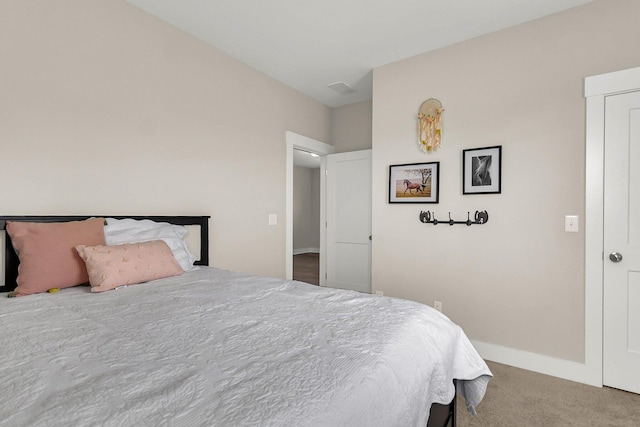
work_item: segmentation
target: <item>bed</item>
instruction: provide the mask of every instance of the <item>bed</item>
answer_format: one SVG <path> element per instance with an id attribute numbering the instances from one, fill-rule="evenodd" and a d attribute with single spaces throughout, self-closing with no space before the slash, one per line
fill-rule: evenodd
<path id="1" fill-rule="evenodd" d="M 484 396 L 491 373 L 461 329 L 442 314 L 419 303 L 222 270 L 208 266 L 208 217 L 132 217 L 199 228 L 200 245 L 195 267 L 181 274 L 94 294 L 91 286 L 78 286 L 16 298 L 0 298 L 0 388 L 3 392 L 0 417 L 7 426 L 134 426 L 455 426 L 455 391 L 463 396 L 471 413 Z M 18 260 L 7 232 L 5 239 L 5 282 L 0 291 L 7 292 L 14 288 Z M 5 229 L 6 222 L 61 222 L 87 220 L 87 216 L 50 217 L 0 217 L 0 231 Z"/>

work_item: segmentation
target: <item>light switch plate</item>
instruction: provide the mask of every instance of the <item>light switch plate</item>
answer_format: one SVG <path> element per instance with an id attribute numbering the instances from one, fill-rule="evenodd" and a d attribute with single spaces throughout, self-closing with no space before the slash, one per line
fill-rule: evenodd
<path id="1" fill-rule="evenodd" d="M 565 215 L 565 232 L 579 232 L 579 217 L 576 215 Z"/>

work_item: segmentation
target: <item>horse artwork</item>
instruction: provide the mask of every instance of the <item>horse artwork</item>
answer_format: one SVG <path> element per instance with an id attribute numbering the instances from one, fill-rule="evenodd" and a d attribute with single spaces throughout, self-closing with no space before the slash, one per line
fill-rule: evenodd
<path id="1" fill-rule="evenodd" d="M 431 197 L 431 180 L 432 170 L 429 168 L 425 168 L 421 169 L 411 169 L 405 171 L 405 176 L 409 177 L 397 181 L 396 188 L 396 197 L 419 197 L 423 196 L 427 197 Z"/>
<path id="2" fill-rule="evenodd" d="M 439 162 L 432 162 L 428 163 L 421 163 L 401 165 L 390 165 L 389 188 L 389 199 L 390 203 L 438 203 L 438 198 Z"/>
<path id="3" fill-rule="evenodd" d="M 410 195 L 412 194 L 412 190 L 416 190 L 416 194 L 419 191 L 423 193 L 424 193 L 422 184 L 416 183 L 414 183 L 407 179 L 404 179 L 403 183 L 406 187 L 405 191 L 402 193 L 405 194 L 408 190 Z"/>

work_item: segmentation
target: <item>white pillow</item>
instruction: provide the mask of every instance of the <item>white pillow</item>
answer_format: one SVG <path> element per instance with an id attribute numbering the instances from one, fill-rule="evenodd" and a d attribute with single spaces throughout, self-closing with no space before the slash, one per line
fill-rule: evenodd
<path id="1" fill-rule="evenodd" d="M 188 232 L 185 226 L 174 225 L 164 222 L 162 223 L 149 220 L 143 220 L 106 218 L 106 224 L 104 228 L 105 241 L 107 245 L 119 245 L 129 243 L 134 243 L 157 240 L 161 240 L 165 241 L 183 270 L 186 271 L 193 269 L 193 264 L 197 258 L 188 250 L 186 243 L 183 239 Z"/>

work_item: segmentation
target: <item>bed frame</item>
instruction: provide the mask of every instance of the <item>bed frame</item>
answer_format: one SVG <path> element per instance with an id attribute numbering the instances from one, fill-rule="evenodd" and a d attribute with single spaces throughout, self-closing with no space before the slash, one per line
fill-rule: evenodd
<path id="1" fill-rule="evenodd" d="M 444 405 L 436 403 L 432 404 L 430 411 L 430 414 L 427 427 L 456 427 L 456 413 L 457 409 L 456 398 L 455 394 L 453 400 L 448 405 Z M 454 379 L 454 388 L 456 385 Z"/>
<path id="2" fill-rule="evenodd" d="M 185 226 L 194 225 L 200 227 L 200 250 L 199 259 L 195 261 L 194 265 L 209 265 L 209 234 L 208 223 L 210 216 L 125 216 L 103 215 L 94 215 L 90 216 L 0 216 L 0 231 L 6 230 L 6 222 L 11 221 L 34 222 L 64 222 L 85 220 L 94 217 L 123 219 L 128 218 L 139 220 L 147 219 L 159 222 L 167 222 L 172 224 Z M 9 292 L 14 290 L 17 286 L 16 281 L 18 274 L 19 259 L 13 247 L 9 235 L 5 232 L 5 272 L 4 285 L 0 285 L 0 292 Z"/>
<path id="3" fill-rule="evenodd" d="M 138 220 L 148 219 L 158 222 L 167 222 L 172 224 L 185 226 L 194 225 L 200 227 L 200 256 L 194 265 L 209 265 L 209 229 L 208 224 L 210 216 L 125 216 L 103 215 L 93 215 L 89 216 L 0 216 L 0 231 L 6 231 L 6 221 L 41 222 L 62 222 L 86 220 L 93 217 L 114 218 L 119 219 L 130 218 Z M 5 274 L 4 285 L 0 285 L 0 292 L 6 292 L 13 291 L 17 285 L 16 281 L 18 274 L 19 259 L 14 249 L 9 236 L 5 232 Z M 444 405 L 434 403 L 430 410 L 430 415 L 427 427 L 456 427 L 456 400 L 455 396 L 450 404 Z"/>

